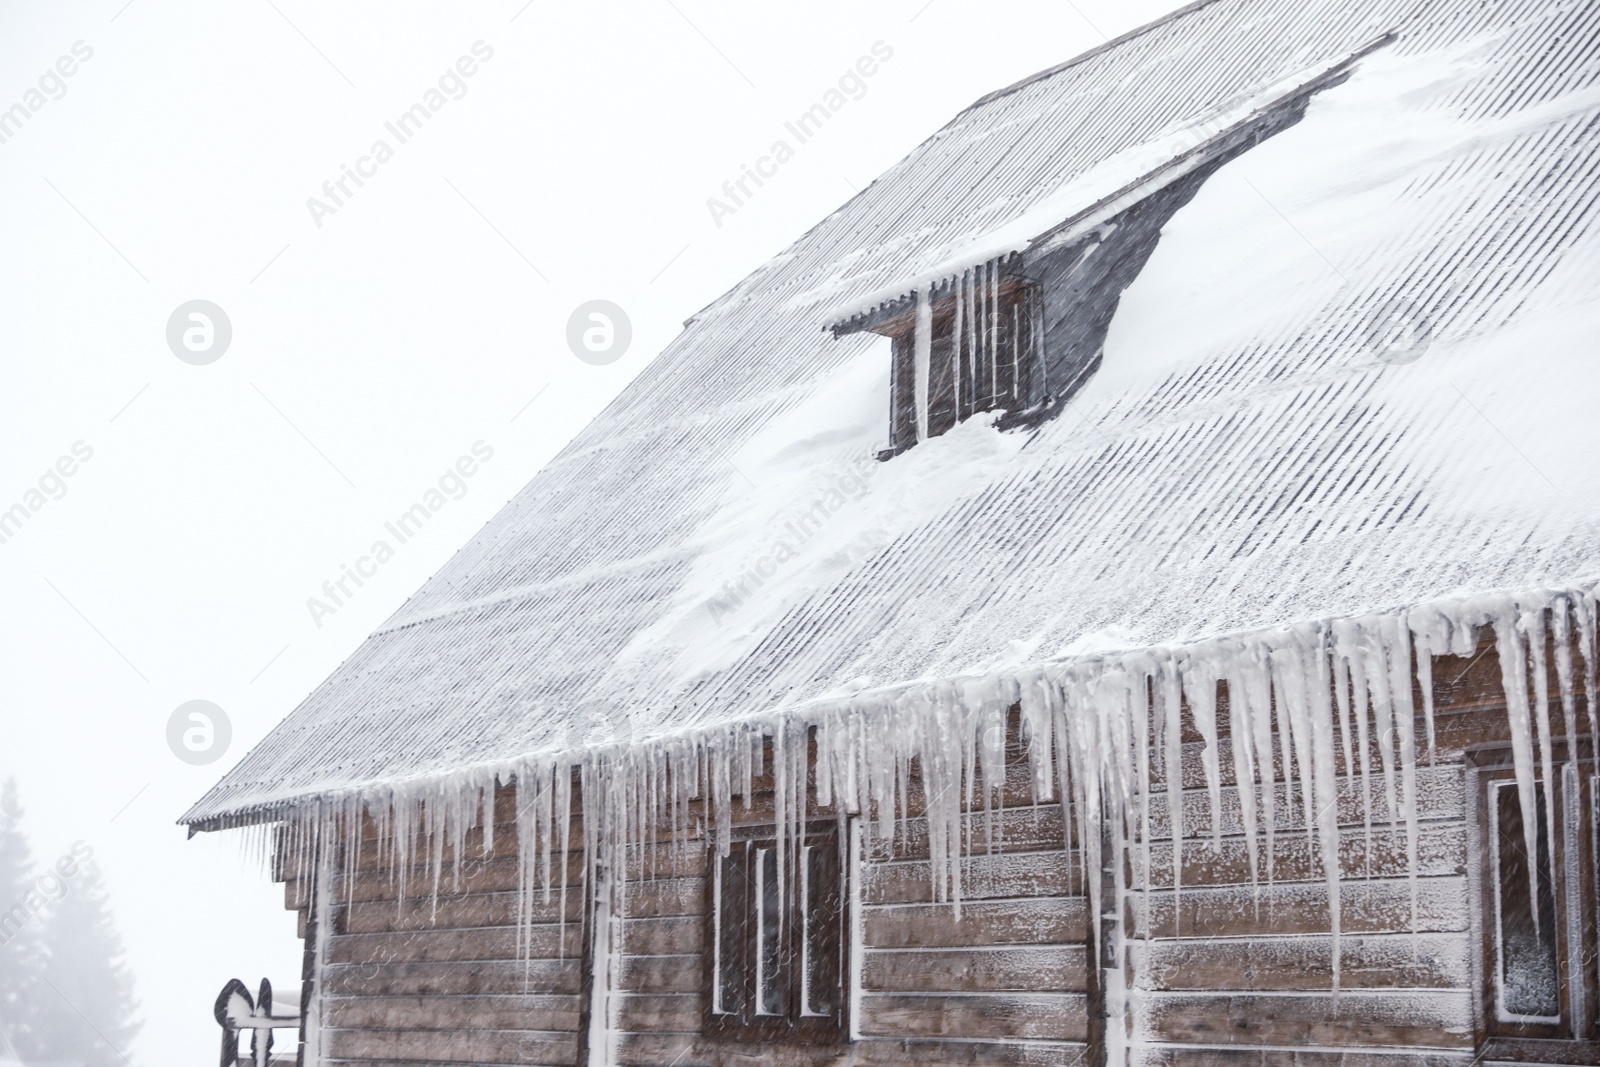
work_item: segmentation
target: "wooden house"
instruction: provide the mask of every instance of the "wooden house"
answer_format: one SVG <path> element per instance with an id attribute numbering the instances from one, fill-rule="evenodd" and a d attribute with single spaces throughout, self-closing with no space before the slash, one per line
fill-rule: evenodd
<path id="1" fill-rule="evenodd" d="M 1600 284 L 1600 6 L 1581 0 L 1208 0 L 978 101 L 778 257 L 698 314 L 615 402 L 181 820 L 193 830 L 260 833 L 305 936 L 299 1063 L 314 1065 L 1132 1064 L 1141 1067 L 1366 1067 L 1599 1062 L 1596 629 Z M 236 985 L 218 1019 L 267 1033 L 272 1012 Z"/>

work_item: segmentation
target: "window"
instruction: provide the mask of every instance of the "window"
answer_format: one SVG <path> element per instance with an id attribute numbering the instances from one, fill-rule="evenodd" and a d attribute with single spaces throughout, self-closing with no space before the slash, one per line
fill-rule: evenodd
<path id="1" fill-rule="evenodd" d="M 870 328 L 892 339 L 891 402 L 891 448 L 897 452 L 929 437 L 939 436 L 979 411 L 1020 409 L 1029 405 L 1040 329 L 1037 288 L 1020 276 L 994 264 L 967 271 L 929 293 L 907 298 L 908 307 L 896 316 Z M 926 351 L 919 349 L 919 336 L 926 332 Z"/>
<path id="2" fill-rule="evenodd" d="M 1538 786 L 1536 856 L 1528 853 L 1522 802 L 1516 781 L 1498 780 L 1490 785 L 1492 890 L 1491 934 L 1495 948 L 1492 979 L 1495 991 L 1495 1015 L 1498 1022 L 1559 1024 L 1561 1007 L 1555 887 L 1548 838 L 1549 818 L 1543 783 Z"/>
<path id="3" fill-rule="evenodd" d="M 726 857 L 714 856 L 710 890 L 711 986 L 707 1032 L 770 1037 L 837 1038 L 844 1034 L 845 898 L 841 844 L 836 825 L 810 829 L 799 842 L 787 841 L 781 851 L 771 827 L 756 835 L 735 838 Z"/>
<path id="4" fill-rule="evenodd" d="M 1551 1063 L 1594 1063 L 1600 1050 L 1595 960 L 1596 936 L 1595 786 L 1589 753 L 1581 753 L 1581 767 L 1568 759 L 1564 740 L 1555 743 L 1553 784 L 1540 779 L 1535 785 L 1536 811 L 1523 802 L 1508 750 L 1497 745 L 1469 753 L 1476 783 L 1474 807 L 1480 861 L 1474 867 L 1481 935 L 1479 970 L 1482 980 L 1480 997 L 1485 1059 L 1526 1060 L 1528 1048 L 1542 1048 Z"/>

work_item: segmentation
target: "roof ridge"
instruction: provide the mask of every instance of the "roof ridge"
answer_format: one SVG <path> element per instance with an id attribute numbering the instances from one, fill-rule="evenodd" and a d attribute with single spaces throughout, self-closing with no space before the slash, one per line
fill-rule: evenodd
<path id="1" fill-rule="evenodd" d="M 1027 76 L 1005 87 L 988 92 L 966 107 L 960 110 L 886 170 L 885 175 L 903 164 L 928 144 L 936 140 L 969 113 L 995 100 L 1050 77 L 1218 1 L 1214 0 L 1193 0 L 1185 5 L 1053 66 Z M 717 307 L 768 267 L 773 261 L 797 246 L 855 201 L 866 195 L 884 174 L 830 211 L 783 249 L 683 321 L 684 330 Z"/>
<path id="2" fill-rule="evenodd" d="M 1054 66 L 1025 77 L 1010 85 L 987 93 L 957 114 L 952 122 L 969 112 L 1002 97 L 1018 91 L 1034 83 L 1048 78 L 1121 45 L 1148 32 L 1214 3 L 1219 0 L 1195 0 L 1142 26 L 1137 27 Z"/>

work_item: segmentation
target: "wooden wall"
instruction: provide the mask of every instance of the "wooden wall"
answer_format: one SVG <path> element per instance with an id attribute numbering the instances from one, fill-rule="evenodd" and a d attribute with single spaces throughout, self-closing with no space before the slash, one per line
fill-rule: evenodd
<path id="1" fill-rule="evenodd" d="M 1075 1064 L 1084 1056 L 1089 1021 L 1085 1003 L 1087 911 L 1057 805 L 1029 806 L 1027 773 L 1019 764 L 1007 777 L 1008 809 L 993 818 L 995 851 L 966 861 L 963 917 L 931 902 L 926 823 L 913 817 L 895 844 L 873 849 L 861 885 L 863 994 L 856 1042 L 777 1046 L 702 1035 L 708 981 L 707 852 L 701 845 L 680 851 L 664 844 L 634 856 L 620 919 L 621 957 L 614 983 L 617 1062 L 624 1064 L 822 1064 L 848 1057 L 860 1065 Z M 494 857 L 465 860 L 459 888 L 446 873 L 435 909 L 431 876 L 413 876 L 404 905 L 369 833 L 353 886 L 337 883 L 324 970 L 325 1046 L 334 1064 L 578 1064 L 587 1020 L 585 919 L 578 889 L 581 859 L 573 855 L 564 929 L 557 921 L 560 905 L 540 906 L 528 985 L 516 949 L 516 858 L 511 793 L 500 796 Z M 291 878 L 286 885 L 286 904 L 309 919 L 312 887 Z M 771 793 L 761 793 L 742 820 L 770 823 Z M 980 848 L 985 847 L 991 821 L 982 812 L 969 817 Z M 466 855 L 476 856 L 481 840 L 473 837 Z"/>
<path id="2" fill-rule="evenodd" d="M 1174 895 L 1165 782 L 1153 782 L 1150 891 L 1132 893 L 1124 910 L 1128 1012 L 1125 1020 L 1131 1062 L 1142 1067 L 1414 1067 L 1469 1063 L 1483 1046 L 1476 920 L 1470 885 L 1470 752 L 1508 740 L 1495 653 L 1487 643 L 1475 657 L 1435 661 L 1438 748 L 1432 764 L 1419 739 L 1418 930 L 1413 934 L 1403 832 L 1385 819 L 1381 769 L 1372 754 L 1374 813 L 1370 868 L 1359 778 L 1341 780 L 1339 798 L 1343 884 L 1342 991 L 1334 1001 L 1326 887 L 1296 799 L 1296 824 L 1283 824 L 1284 788 L 1279 782 L 1274 884 L 1251 885 L 1231 755 L 1223 741 L 1223 834 L 1215 850 L 1197 733 L 1185 735 L 1183 888 Z M 702 1034 L 708 976 L 707 852 L 702 844 L 635 852 L 620 926 L 621 960 L 614 977 L 617 1060 L 626 1065 L 823 1064 L 1066 1064 L 1099 1062 L 1092 997 L 1102 975 L 1089 965 L 1089 914 L 1074 850 L 1057 804 L 1032 805 L 1022 750 L 1013 743 L 1003 814 L 967 816 L 976 855 L 965 862 L 963 916 L 931 900 L 925 822 L 911 818 L 893 844 L 870 848 L 860 882 L 862 984 L 854 1043 L 763 1045 Z M 369 833 L 352 886 L 337 885 L 324 970 L 325 1043 L 334 1064 L 583 1064 L 590 929 L 579 891 L 580 856 L 571 857 L 566 903 L 537 904 L 530 964 L 517 960 L 515 798 L 501 791 L 494 856 L 482 860 L 471 840 L 459 887 L 447 872 L 435 907 L 431 876 L 412 878 L 404 905 Z M 310 886 L 289 880 L 287 905 L 308 914 Z M 754 824 L 771 820 L 767 792 L 738 817 Z"/>
<path id="3" fill-rule="evenodd" d="M 1027 775 L 1019 765 L 1007 781 L 1013 808 L 994 818 L 996 852 L 965 863 L 966 901 L 959 921 L 947 905 L 931 903 L 926 823 L 913 817 L 894 846 L 882 845 L 869 852 L 861 885 L 862 985 L 857 1041 L 811 1045 L 763 1045 L 703 1036 L 709 939 L 703 925 L 708 890 L 703 862 L 663 882 L 630 885 L 625 924 L 618 1061 L 627 1065 L 768 1063 L 812 1065 L 850 1059 L 856 1064 L 1073 1064 L 1082 1060 L 1087 1033 L 1085 951 L 1088 912 L 1065 844 L 1059 806 L 1028 807 Z M 749 813 L 735 809 L 740 822 L 770 822 L 770 795 L 761 795 Z M 983 848 L 988 821 L 982 813 L 968 817 Z"/>
<path id="4" fill-rule="evenodd" d="M 1296 821 L 1284 826 L 1285 792 L 1279 760 L 1274 884 L 1252 886 L 1230 747 L 1222 741 L 1223 830 L 1220 850 L 1211 846 L 1211 811 L 1200 762 L 1201 738 L 1189 728 L 1184 743 L 1184 841 L 1181 889 L 1174 895 L 1170 811 L 1159 774 L 1152 788 L 1151 893 L 1131 896 L 1126 913 L 1133 1061 L 1141 1067 L 1323 1067 L 1416 1067 L 1474 1062 L 1484 1045 L 1476 902 L 1472 890 L 1469 751 L 1509 742 L 1498 660 L 1489 638 L 1472 657 L 1439 657 L 1434 663 L 1437 751 L 1430 762 L 1417 695 L 1418 916 L 1414 935 L 1403 823 L 1391 830 L 1376 748 L 1367 753 L 1374 798 L 1370 857 L 1359 776 L 1340 778 L 1338 797 L 1342 881 L 1341 993 L 1332 994 L 1332 939 L 1326 884 L 1296 796 Z M 1226 733 L 1226 692 L 1223 686 L 1218 728 Z"/>
<path id="5" fill-rule="evenodd" d="M 568 1065 L 577 1063 L 582 1009 L 584 938 L 583 907 L 577 887 L 582 857 L 573 856 L 563 925 L 561 902 L 535 903 L 529 962 L 519 960 L 516 920 L 518 875 L 513 793 L 505 789 L 497 799 L 495 851 L 481 859 L 481 831 L 470 835 L 459 886 L 446 871 L 435 908 L 432 876 L 418 874 L 408 881 L 404 905 L 390 871 L 381 866 L 373 834 L 366 835 L 353 884 L 337 880 L 323 972 L 323 1041 L 328 1063 L 390 1067 L 397 1064 Z M 312 887 L 292 879 L 286 883 L 286 905 L 308 915 Z"/>

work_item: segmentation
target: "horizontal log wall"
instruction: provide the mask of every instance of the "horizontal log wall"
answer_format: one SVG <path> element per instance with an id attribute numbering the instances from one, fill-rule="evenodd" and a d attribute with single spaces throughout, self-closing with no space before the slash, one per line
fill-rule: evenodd
<path id="1" fill-rule="evenodd" d="M 980 811 L 967 816 L 968 833 L 980 852 L 963 863 L 963 906 L 959 920 L 950 905 L 933 903 L 926 820 L 914 816 L 903 823 L 892 842 L 874 842 L 861 875 L 863 953 L 858 1040 L 849 1043 L 750 1042 L 703 1034 L 710 936 L 704 927 L 708 890 L 705 870 L 662 881 L 629 884 L 621 972 L 619 1058 L 624 1065 L 765 1063 L 808 1066 L 849 1060 L 861 1065 L 1077 1064 L 1085 1057 L 1088 912 L 1074 853 L 1069 853 L 1058 804 L 1033 805 L 1024 752 L 1014 744 L 1003 794 L 1008 807 L 991 817 Z M 753 809 L 735 815 L 754 826 L 771 819 L 770 796 L 758 795 Z"/>
<path id="2" fill-rule="evenodd" d="M 828 1064 L 847 1054 L 861 1065 L 1073 1064 L 1084 1057 L 1087 910 L 1057 804 L 1034 806 L 1022 749 L 1014 744 L 999 813 L 969 815 L 969 835 L 980 853 L 963 863 L 964 907 L 959 922 L 948 905 L 932 903 L 927 834 L 918 799 L 893 841 L 874 844 L 861 885 L 865 944 L 859 1041 L 808 1045 L 705 1037 L 703 1027 L 707 958 L 707 852 L 699 841 L 685 850 L 661 844 L 632 861 L 619 924 L 621 954 L 615 979 L 616 1055 L 622 1064 Z M 513 796 L 500 792 L 493 849 L 484 853 L 482 832 L 469 833 L 458 874 L 449 848 L 442 877 L 421 869 L 399 877 L 369 824 L 352 864 L 334 877 L 331 929 L 324 972 L 325 1047 L 331 1064 L 568 1065 L 580 1062 L 585 1002 L 585 937 L 581 856 L 572 855 L 564 873 L 569 895 L 535 907 L 531 962 L 519 962 L 516 925 L 518 870 Z M 314 886 L 284 870 L 286 905 L 308 918 Z M 771 821 L 770 782 L 757 781 L 755 806 L 740 818 Z"/>
<path id="3" fill-rule="evenodd" d="M 497 800 L 496 841 L 491 854 L 483 854 L 481 833 L 471 835 L 458 878 L 448 864 L 435 896 L 435 876 L 420 870 L 403 879 L 379 856 L 371 826 L 355 859 L 353 877 L 342 870 L 331 887 L 333 902 L 322 977 L 324 1063 L 388 1067 L 419 1064 L 532 1065 L 567 1067 L 578 1063 L 584 987 L 584 910 L 581 889 L 582 855 L 573 854 L 566 869 L 567 894 L 535 899 L 528 931 L 529 959 L 519 950 L 516 839 L 511 791 L 503 789 Z M 313 886 L 292 876 L 285 883 L 286 905 L 301 912 L 303 927 L 311 907 Z"/>
<path id="4" fill-rule="evenodd" d="M 1430 755 L 1416 692 L 1418 855 L 1415 924 L 1406 865 L 1404 824 L 1391 825 L 1375 738 L 1365 756 L 1371 778 L 1372 827 L 1365 826 L 1361 774 L 1340 778 L 1337 802 L 1341 872 L 1341 993 L 1333 996 L 1333 944 L 1328 898 L 1315 835 L 1307 834 L 1297 781 L 1290 822 L 1279 750 L 1272 883 L 1262 860 L 1253 883 L 1227 725 L 1226 686 L 1220 695 L 1221 838 L 1214 846 L 1211 807 L 1200 756 L 1204 744 L 1185 719 L 1182 877 L 1174 893 L 1171 813 L 1160 774 L 1152 784 L 1149 893 L 1132 893 L 1125 911 L 1132 1061 L 1138 1067 L 1436 1067 L 1471 1064 L 1485 1040 L 1476 1010 L 1481 982 L 1469 870 L 1468 747 L 1509 741 L 1497 659 L 1490 639 L 1471 657 L 1439 657 L 1434 662 L 1437 749 Z M 1261 853 L 1265 850 L 1265 820 L 1259 813 Z"/>
<path id="5" fill-rule="evenodd" d="M 1140 1067 L 1378 1067 L 1467 1064 L 1482 1045 L 1469 884 L 1468 747 L 1507 740 L 1495 653 L 1487 645 L 1472 658 L 1437 660 L 1437 752 L 1418 747 L 1419 854 L 1415 930 L 1402 831 L 1389 826 L 1377 753 L 1369 751 L 1374 819 L 1367 833 L 1360 776 L 1342 779 L 1338 791 L 1342 893 L 1342 992 L 1333 1000 L 1331 925 L 1316 843 L 1280 780 L 1271 884 L 1263 863 L 1253 884 L 1222 699 L 1220 707 L 1221 837 L 1215 844 L 1198 734 L 1184 737 L 1182 887 L 1174 892 L 1171 811 L 1158 774 L 1150 805 L 1149 890 L 1132 892 L 1125 906 L 1129 1060 Z M 759 1043 L 705 1035 L 707 853 L 702 843 L 640 851 L 630 865 L 615 982 L 616 1054 L 622 1064 L 823 1064 L 847 1055 L 858 1065 L 1059 1064 L 1091 1060 L 1089 920 L 1074 832 L 1055 803 L 1034 804 L 1024 752 L 1013 742 L 1000 812 L 965 817 L 975 853 L 962 863 L 962 916 L 933 900 L 927 829 L 913 785 L 913 813 L 890 842 L 872 843 L 859 876 L 863 939 L 856 1043 Z M 484 855 L 481 834 L 471 834 L 459 875 L 422 873 L 397 879 L 369 829 L 349 875 L 337 878 L 324 980 L 326 1043 L 333 1064 L 577 1065 L 585 1019 L 585 919 L 578 854 L 559 873 L 569 892 L 535 904 L 531 961 L 518 960 L 514 795 L 497 796 L 494 849 Z M 289 877 L 285 902 L 307 915 L 312 886 Z M 770 820 L 770 793 L 761 793 L 741 820 Z"/>

